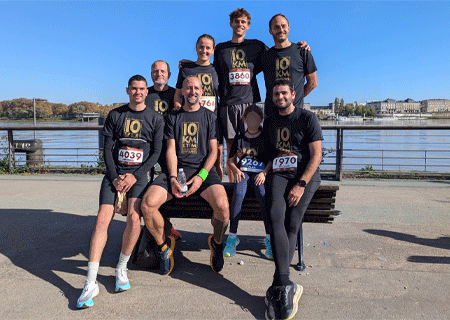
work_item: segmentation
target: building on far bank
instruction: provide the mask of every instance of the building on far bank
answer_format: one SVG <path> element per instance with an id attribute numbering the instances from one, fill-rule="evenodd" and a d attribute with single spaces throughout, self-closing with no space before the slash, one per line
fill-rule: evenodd
<path id="1" fill-rule="evenodd" d="M 385 114 L 388 113 L 421 113 L 421 103 L 409 98 L 405 100 L 399 100 L 399 101 L 392 99 L 387 99 L 383 101 L 373 101 L 367 102 L 367 106 L 374 107 L 377 111 L 377 113 Z"/>
<path id="2" fill-rule="evenodd" d="M 444 99 L 430 99 L 426 100 L 422 100 L 422 107 L 421 111 L 425 113 L 446 112 L 450 111 L 450 100 Z"/>

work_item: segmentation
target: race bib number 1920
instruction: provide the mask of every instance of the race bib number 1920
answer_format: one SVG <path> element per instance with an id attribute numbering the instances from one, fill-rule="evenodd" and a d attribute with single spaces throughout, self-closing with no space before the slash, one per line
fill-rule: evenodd
<path id="1" fill-rule="evenodd" d="M 142 149 L 127 147 L 121 147 L 118 154 L 118 163 L 124 165 L 137 165 L 142 164 L 143 158 L 143 151 Z"/>

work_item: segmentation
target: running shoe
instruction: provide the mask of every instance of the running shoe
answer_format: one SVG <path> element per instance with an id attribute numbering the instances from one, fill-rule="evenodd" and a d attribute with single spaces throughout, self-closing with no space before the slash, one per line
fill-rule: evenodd
<path id="1" fill-rule="evenodd" d="M 265 255 L 268 259 L 272 260 L 274 259 L 272 250 L 271 246 L 271 242 L 269 237 L 268 239 L 266 236 L 265 240 L 266 250 Z"/>
<path id="2" fill-rule="evenodd" d="M 170 236 L 171 236 L 176 240 L 178 240 L 182 238 L 182 237 L 179 231 L 178 231 L 173 227 L 172 227 L 170 232 Z"/>
<path id="3" fill-rule="evenodd" d="M 77 301 L 77 308 L 84 309 L 90 307 L 94 305 L 93 298 L 99 294 L 99 287 L 97 282 L 90 281 L 86 281 L 84 287 L 80 296 Z"/>
<path id="4" fill-rule="evenodd" d="M 238 246 L 240 242 L 238 238 L 238 237 L 231 238 L 233 237 L 228 236 L 226 244 L 224 251 L 224 256 L 229 257 L 233 256 L 236 254 L 236 250 L 237 244 Z"/>
<path id="5" fill-rule="evenodd" d="M 210 249 L 211 253 L 210 259 L 210 263 L 213 271 L 218 273 L 219 272 L 223 269 L 224 264 L 223 251 L 224 251 L 223 244 L 218 244 L 214 241 L 213 236 L 214 235 L 210 235 L 208 238 L 208 245 Z"/>
<path id="6" fill-rule="evenodd" d="M 130 285 L 129 280 L 127 276 L 127 270 L 129 269 L 116 269 L 115 273 L 116 281 L 115 292 L 121 292 L 130 289 Z"/>
<path id="7" fill-rule="evenodd" d="M 275 315 L 274 304 L 273 300 L 274 300 L 275 291 L 275 287 L 274 286 L 270 286 L 266 292 L 265 301 L 265 303 L 267 307 L 265 315 L 265 318 L 269 320 L 275 319 Z"/>
<path id="8" fill-rule="evenodd" d="M 174 265 L 173 253 L 175 245 L 175 240 L 172 236 L 168 236 L 164 245 L 159 253 L 160 261 L 160 273 L 163 275 L 167 275 L 171 273 Z"/>
<path id="9" fill-rule="evenodd" d="M 268 307 L 265 314 L 266 319 L 284 319 L 288 320 L 293 318 L 297 312 L 298 308 L 298 303 L 301 296 L 303 292 L 303 287 L 292 282 L 288 285 L 280 286 L 275 287 L 271 290 L 266 293 L 266 299 L 268 295 L 272 298 L 269 300 Z"/>

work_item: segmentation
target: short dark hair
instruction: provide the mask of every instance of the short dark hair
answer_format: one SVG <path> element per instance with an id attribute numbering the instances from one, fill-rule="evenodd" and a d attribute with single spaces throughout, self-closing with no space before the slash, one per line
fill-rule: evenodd
<path id="1" fill-rule="evenodd" d="M 143 76 L 139 75 L 135 75 L 131 77 L 128 82 L 128 87 L 130 87 L 131 83 L 134 81 L 144 81 L 146 84 L 146 88 L 147 86 L 147 81 Z"/>
<path id="2" fill-rule="evenodd" d="M 279 13 L 275 15 L 270 19 L 269 24 L 269 29 L 271 29 L 271 24 L 275 18 L 280 16 L 286 19 L 286 20 L 288 24 L 289 27 L 289 21 L 286 17 L 286 16 L 280 13 Z"/>
<path id="3" fill-rule="evenodd" d="M 258 114 L 261 118 L 262 119 L 264 119 L 264 114 L 262 110 L 258 105 L 254 104 L 250 104 L 245 110 L 243 115 L 243 119 L 244 117 L 245 119 L 250 112 L 254 112 Z"/>
<path id="4" fill-rule="evenodd" d="M 197 40 L 196 45 L 196 48 L 198 44 L 202 38 L 205 38 L 211 40 L 213 43 L 213 48 L 215 48 L 215 40 L 211 35 L 207 34 L 205 34 L 201 35 Z"/>
<path id="5" fill-rule="evenodd" d="M 275 86 L 280 86 L 280 85 L 284 86 L 288 86 L 290 90 L 291 93 L 294 92 L 294 87 L 291 81 L 286 79 L 278 79 L 276 80 L 275 80 L 273 88 L 277 87 Z"/>
<path id="6" fill-rule="evenodd" d="M 229 15 L 230 19 L 230 23 L 233 22 L 234 19 L 244 16 L 246 16 L 249 23 L 250 25 L 251 21 L 251 17 L 250 13 L 243 8 L 237 8 L 237 9 L 230 13 Z"/>

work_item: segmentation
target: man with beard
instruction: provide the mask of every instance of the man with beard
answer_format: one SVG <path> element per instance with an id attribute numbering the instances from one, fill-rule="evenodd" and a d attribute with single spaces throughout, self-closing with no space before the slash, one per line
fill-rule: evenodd
<path id="1" fill-rule="evenodd" d="M 271 48 L 262 54 L 262 67 L 264 74 L 266 90 L 265 110 L 265 115 L 268 116 L 278 113 L 277 109 L 272 101 L 272 90 L 276 79 L 285 79 L 290 81 L 294 86 L 294 90 L 296 93 L 293 103 L 297 108 L 303 108 L 303 98 L 307 96 L 317 85 L 317 81 L 316 66 L 311 52 L 294 43 L 291 43 L 288 39 L 290 29 L 289 22 L 285 16 L 281 14 L 277 14 L 270 19 L 269 24 L 269 32 L 273 37 L 275 45 Z"/>
<path id="2" fill-rule="evenodd" d="M 294 283 L 289 279 L 289 268 L 294 255 L 298 232 L 305 212 L 315 192 L 320 184 L 320 173 L 318 168 L 322 158 L 322 132 L 317 116 L 312 112 L 302 109 L 296 108 L 293 103 L 296 95 L 292 85 L 288 80 L 281 79 L 275 81 L 273 91 L 273 103 L 277 108 L 278 112 L 264 121 L 265 152 L 270 157 L 266 160 L 272 161 L 272 170 L 266 177 L 266 207 L 269 212 L 269 220 L 271 227 L 271 240 L 275 266 L 275 271 L 272 284 L 267 291 L 265 301 L 267 306 L 266 319 L 291 319 L 297 311 L 298 302 L 303 291 L 302 286 Z"/>
<path id="3" fill-rule="evenodd" d="M 175 197 L 179 198 L 183 197 L 181 187 L 177 180 L 177 174 L 180 168 L 184 170 L 189 188 L 185 196 L 188 197 L 194 193 L 198 194 L 208 202 L 213 209 L 212 223 L 214 231 L 208 238 L 208 242 L 211 252 L 210 263 L 214 272 L 221 272 L 224 263 L 222 239 L 229 220 L 229 207 L 227 195 L 214 166 L 217 155 L 216 116 L 212 111 L 201 107 L 199 102 L 203 92 L 200 80 L 194 76 L 188 76 L 183 83 L 182 92 L 185 102 L 181 109 L 170 112 L 166 117 L 166 123 L 164 131 L 164 137 L 167 142 L 166 158 L 168 171 L 160 175 L 149 188 L 144 196 L 141 206 L 146 226 L 154 238 L 159 249 L 160 261 L 160 273 L 166 275 L 172 271 L 174 265 L 173 254 L 175 243 L 173 237 L 169 236 L 164 240 L 164 219 L 159 209 L 161 205 Z"/>
<path id="4" fill-rule="evenodd" d="M 130 283 L 127 276 L 127 264 L 141 231 L 141 213 L 140 206 L 142 197 L 152 178 L 151 170 L 156 163 L 161 151 L 164 122 L 162 116 L 146 106 L 145 101 L 148 92 L 146 79 L 138 74 L 129 79 L 126 91 L 129 97 L 129 103 L 113 110 L 109 113 L 102 131 L 103 136 L 105 137 L 104 154 L 106 166 L 106 173 L 101 185 L 99 201 L 100 205 L 90 243 L 89 258 L 86 281 L 82 292 L 77 301 L 77 308 L 88 308 L 94 304 L 93 299 L 99 292 L 99 287 L 96 280 L 101 256 L 107 241 L 109 226 L 115 214 L 114 206 L 118 193 L 127 193 L 127 218 L 125 230 L 122 239 L 122 247 L 116 271 L 116 281 L 115 292 L 121 292 L 130 289 Z"/>

